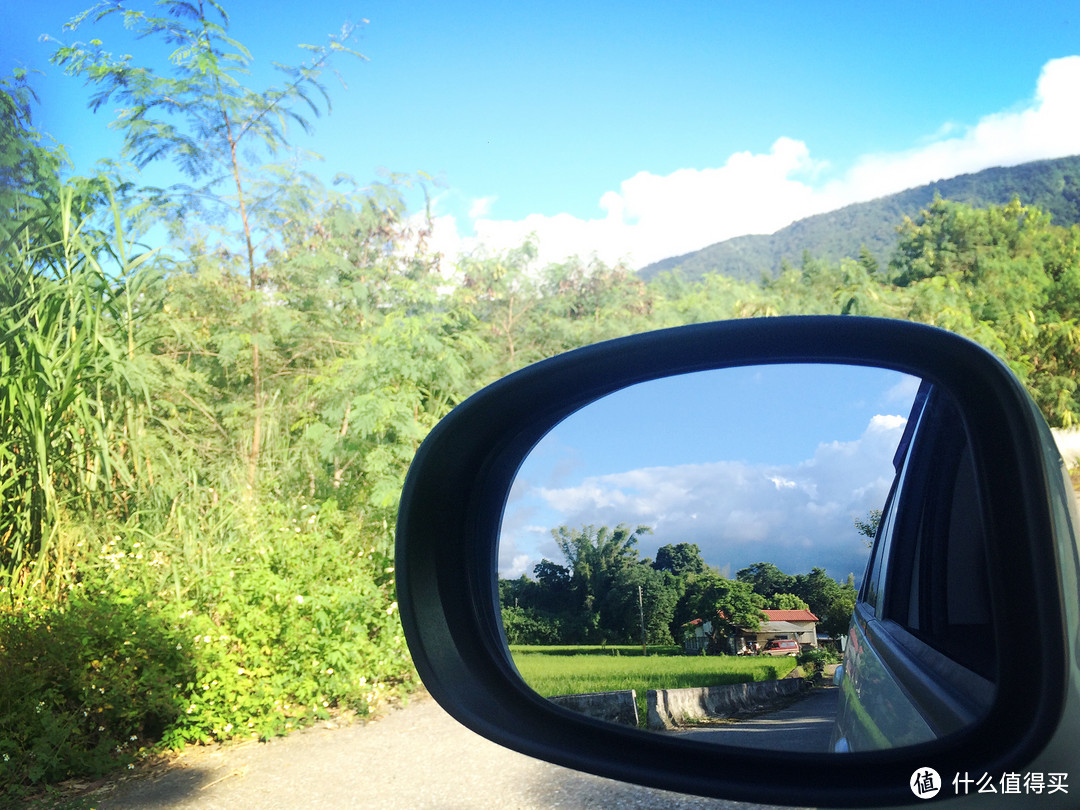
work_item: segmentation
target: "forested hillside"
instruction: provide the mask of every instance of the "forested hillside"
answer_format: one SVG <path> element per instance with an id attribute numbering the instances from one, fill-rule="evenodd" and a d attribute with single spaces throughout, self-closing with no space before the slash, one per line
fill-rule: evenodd
<path id="1" fill-rule="evenodd" d="M 867 255 L 886 264 L 897 244 L 897 228 L 907 217 L 912 218 L 939 197 L 977 207 L 1006 204 L 1015 199 L 1051 214 L 1053 223 L 1067 227 L 1080 222 L 1080 156 L 1040 161 L 1009 167 L 995 168 L 942 180 L 881 198 L 802 219 L 770 235 L 751 235 L 732 238 L 684 255 L 664 259 L 642 268 L 638 275 L 647 280 L 664 271 L 677 270 L 690 280 L 712 272 L 752 281 L 777 275 L 786 263 L 799 264 L 805 251 L 816 258 L 833 261 Z"/>
<path id="2" fill-rule="evenodd" d="M 185 172 L 184 186 L 155 190 L 115 161 L 91 178 L 69 176 L 61 149 L 35 130 L 33 96 L 25 75 L 7 77 L 0 86 L 5 128 L 0 131 L 0 690 L 0 795 L 5 801 L 41 784 L 128 765 L 162 744 L 271 736 L 336 712 L 365 713 L 417 685 L 397 616 L 392 553 L 398 495 L 411 458 L 431 427 L 472 391 L 529 362 L 596 341 L 656 328 L 720 319 L 815 313 L 874 315 L 932 323 L 971 337 L 1006 359 L 1054 425 L 1074 425 L 1080 412 L 1076 372 L 1080 337 L 1080 227 L 1052 224 L 1049 213 L 1016 201 L 986 209 L 939 199 L 903 223 L 888 261 L 807 258 L 762 284 L 712 272 L 690 282 L 664 273 L 646 283 L 627 267 L 575 260 L 539 267 L 534 246 L 452 262 L 428 249 L 428 221 L 401 202 L 405 180 L 324 187 L 288 156 L 284 118 L 321 105 L 320 71 L 351 54 L 346 40 L 334 40 L 271 89 L 247 88 L 243 52 L 227 39 L 222 19 L 141 19 L 147 42 L 186 43 L 165 77 L 91 46 L 59 46 L 55 60 L 92 85 L 95 104 L 116 109 L 125 155 L 135 166 L 173 159 Z M 702 600 L 729 586 L 705 576 L 697 584 Z M 165 118 L 160 105 L 182 99 L 184 115 Z"/>

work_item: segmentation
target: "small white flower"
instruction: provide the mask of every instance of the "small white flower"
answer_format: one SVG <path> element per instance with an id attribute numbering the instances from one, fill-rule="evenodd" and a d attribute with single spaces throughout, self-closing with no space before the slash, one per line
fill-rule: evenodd
<path id="1" fill-rule="evenodd" d="M 298 604 L 302 604 L 304 601 L 304 597 L 301 595 L 295 595 L 295 600 Z"/>

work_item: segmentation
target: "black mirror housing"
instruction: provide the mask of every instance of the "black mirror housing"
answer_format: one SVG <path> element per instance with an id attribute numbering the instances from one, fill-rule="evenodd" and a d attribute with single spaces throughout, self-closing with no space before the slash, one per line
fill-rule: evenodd
<path id="1" fill-rule="evenodd" d="M 949 778 L 952 773 L 997 774 L 1033 769 L 1068 773 L 1080 720 L 1077 703 L 1080 685 L 1076 655 L 1078 586 L 1074 496 L 1047 425 L 1019 381 L 996 357 L 970 341 L 935 328 L 901 321 L 852 317 L 791 317 L 710 323 L 652 332 L 597 344 L 543 361 L 495 382 L 460 405 L 434 429 L 419 449 L 403 490 L 397 530 L 397 589 L 404 631 L 420 677 L 434 698 L 460 722 L 497 743 L 548 761 L 611 778 L 669 790 L 730 799 L 795 805 L 874 806 L 912 802 L 911 774 L 928 766 Z M 559 707 L 537 695 L 521 681 L 507 651 L 498 607 L 496 561 L 501 516 L 516 471 L 532 447 L 559 421 L 590 402 L 629 385 L 670 375 L 728 367 L 778 363 L 836 363 L 887 368 L 921 377 L 950 392 L 962 416 L 983 490 L 997 661 L 996 697 L 986 716 L 964 732 L 910 748 L 840 755 L 779 753 L 713 745 L 602 723 Z M 1036 629 L 1038 646 L 1021 643 Z"/>

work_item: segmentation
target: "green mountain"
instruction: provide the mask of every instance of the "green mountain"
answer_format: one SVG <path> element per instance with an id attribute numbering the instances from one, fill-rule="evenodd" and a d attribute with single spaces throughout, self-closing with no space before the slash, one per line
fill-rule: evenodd
<path id="1" fill-rule="evenodd" d="M 1022 203 L 1037 205 L 1051 214 L 1055 224 L 1070 225 L 1080 222 L 1080 155 L 981 171 L 935 182 L 888 196 L 802 219 L 770 235 L 740 236 L 710 245 L 697 251 L 661 260 L 640 269 L 638 275 L 647 280 L 664 271 L 679 269 L 684 278 L 692 280 L 712 271 L 739 279 L 756 280 L 765 275 L 774 276 L 784 259 L 797 267 L 805 251 L 815 258 L 836 261 L 846 257 L 857 258 L 862 246 L 866 247 L 882 266 L 886 264 L 897 241 L 896 229 L 905 216 L 914 217 L 934 200 L 935 195 L 979 207 L 1006 204 L 1017 196 Z"/>

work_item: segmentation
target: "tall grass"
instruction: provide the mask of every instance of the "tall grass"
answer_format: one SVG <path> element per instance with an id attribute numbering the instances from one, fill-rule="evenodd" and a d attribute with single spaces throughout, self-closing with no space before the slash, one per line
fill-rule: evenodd
<path id="1" fill-rule="evenodd" d="M 129 256 L 127 243 L 119 236 L 107 243 L 81 218 L 75 190 L 64 186 L 53 206 L 35 210 L 0 246 L 0 562 L 0 590 L 16 595 L 33 586 L 61 587 L 72 555 L 62 530 L 65 513 L 98 508 L 120 488 L 130 486 L 137 446 L 124 419 L 129 394 L 137 383 L 131 372 L 132 289 L 127 282 L 135 279 L 148 254 Z M 114 201 L 113 209 L 117 222 L 121 214 Z"/>

